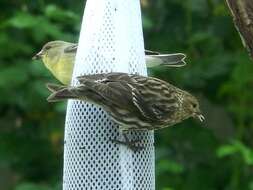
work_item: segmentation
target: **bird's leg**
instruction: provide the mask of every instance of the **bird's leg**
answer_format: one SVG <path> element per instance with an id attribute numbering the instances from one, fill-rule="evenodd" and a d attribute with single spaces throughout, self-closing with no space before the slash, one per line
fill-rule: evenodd
<path id="1" fill-rule="evenodd" d="M 138 146 L 135 144 L 139 142 L 142 140 L 135 140 L 133 141 L 129 140 L 129 139 L 126 133 L 123 133 L 123 137 L 125 138 L 125 141 L 117 140 L 118 139 L 112 140 L 112 141 L 118 144 L 121 144 L 126 146 L 135 152 L 137 152 L 143 149 L 145 147 L 139 146 Z"/>

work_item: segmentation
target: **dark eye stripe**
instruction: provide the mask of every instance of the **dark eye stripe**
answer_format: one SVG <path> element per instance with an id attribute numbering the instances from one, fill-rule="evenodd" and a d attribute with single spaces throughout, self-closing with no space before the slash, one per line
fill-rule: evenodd
<path id="1" fill-rule="evenodd" d="M 52 47 L 50 46 L 46 46 L 45 49 L 46 50 L 50 49 Z"/>

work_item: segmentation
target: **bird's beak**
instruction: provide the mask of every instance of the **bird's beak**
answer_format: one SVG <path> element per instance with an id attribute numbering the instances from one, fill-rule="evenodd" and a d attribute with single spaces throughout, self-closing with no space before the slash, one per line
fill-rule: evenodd
<path id="1" fill-rule="evenodd" d="M 205 118 L 201 113 L 195 113 L 194 116 L 194 118 L 198 119 L 201 123 L 202 122 L 206 119 Z"/>
<path id="2" fill-rule="evenodd" d="M 41 59 L 43 55 L 43 51 L 41 49 L 41 51 L 36 54 L 36 55 L 32 57 L 32 60 L 37 60 Z"/>

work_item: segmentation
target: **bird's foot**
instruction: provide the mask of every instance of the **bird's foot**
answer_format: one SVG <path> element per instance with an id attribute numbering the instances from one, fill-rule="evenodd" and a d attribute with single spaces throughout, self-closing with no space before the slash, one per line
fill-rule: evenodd
<path id="1" fill-rule="evenodd" d="M 115 139 L 116 140 L 112 140 L 112 142 L 115 142 L 113 143 L 124 145 L 131 149 L 132 151 L 137 152 L 138 152 L 144 149 L 144 147 L 142 146 L 135 145 L 141 141 L 139 140 L 137 140 L 131 141 L 127 139 L 125 140 L 127 141 L 123 141 Z"/>

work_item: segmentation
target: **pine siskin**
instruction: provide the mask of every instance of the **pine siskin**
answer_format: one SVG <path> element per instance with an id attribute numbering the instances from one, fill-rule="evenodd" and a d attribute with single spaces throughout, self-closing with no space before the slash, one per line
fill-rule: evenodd
<path id="1" fill-rule="evenodd" d="M 65 85 L 69 85 L 71 81 L 76 52 L 77 50 L 77 44 L 61 41 L 51 41 L 44 45 L 41 51 L 34 56 L 33 59 L 42 59 L 43 63 L 57 79 Z M 146 62 L 148 68 L 157 66 L 162 65 L 170 67 L 180 67 L 186 64 L 184 60 L 186 58 L 185 54 L 180 53 L 170 54 L 159 54 L 161 53 L 146 50 Z"/>
<path id="2" fill-rule="evenodd" d="M 49 103 L 70 98 L 82 100 L 102 106 L 119 126 L 120 130 L 125 134 L 129 131 L 136 130 L 155 130 L 174 125 L 190 117 L 198 118 L 201 122 L 205 119 L 201 113 L 198 100 L 189 93 L 176 87 L 171 84 L 156 78 L 140 76 L 135 74 L 117 73 L 110 73 L 106 74 L 98 74 L 81 76 L 77 78 L 80 83 L 79 85 L 71 87 L 63 86 L 52 84 L 48 84 L 48 88 L 52 93 L 48 98 Z M 128 145 L 134 149 L 135 147 L 128 139 L 126 135 L 124 135 Z"/>

